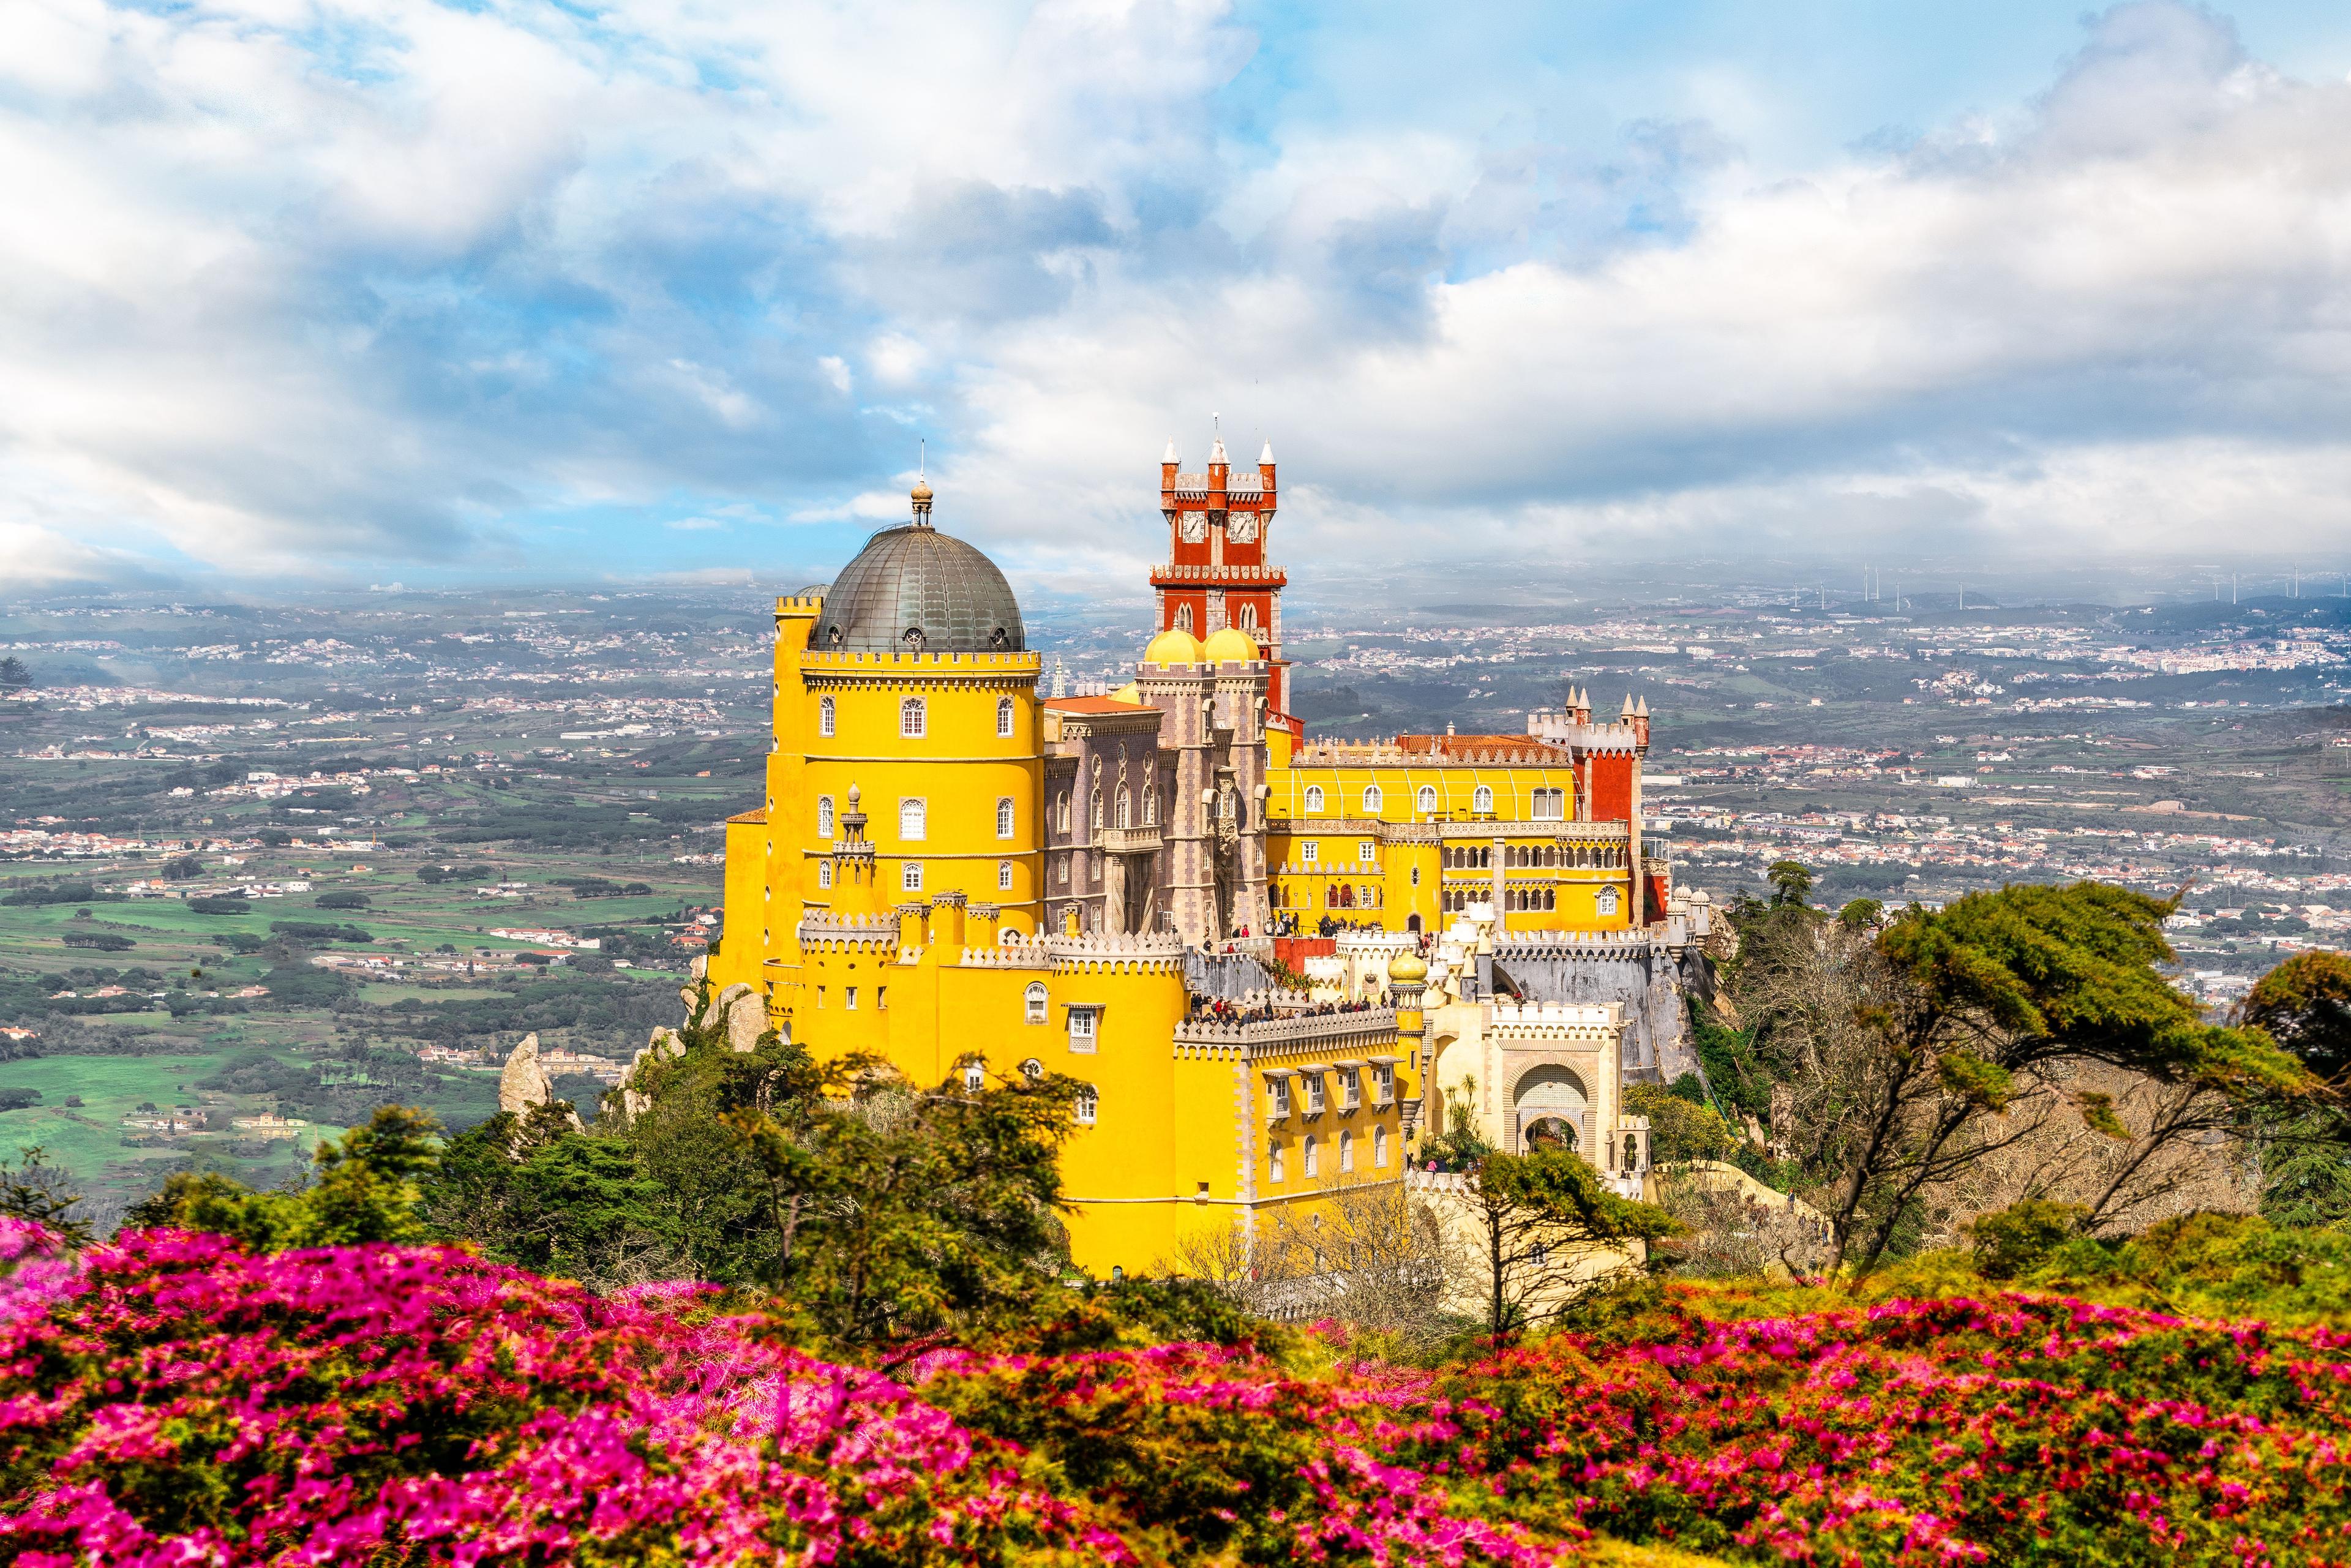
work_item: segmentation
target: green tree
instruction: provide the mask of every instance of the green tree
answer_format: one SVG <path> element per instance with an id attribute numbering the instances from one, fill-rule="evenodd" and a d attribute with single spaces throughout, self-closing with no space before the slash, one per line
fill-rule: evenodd
<path id="1" fill-rule="evenodd" d="M 0 696 L 13 696 L 30 687 L 32 680 L 29 671 L 21 660 L 13 655 L 0 657 Z"/>
<path id="2" fill-rule="evenodd" d="M 1524 1155 L 1489 1153 L 1469 1175 L 1468 1196 L 1489 1303 L 1489 1332 L 1496 1340 L 1565 1311 L 1595 1281 L 1577 1277 L 1597 1249 L 1625 1247 L 1676 1235 L 1682 1227 L 1665 1210 L 1608 1193 L 1592 1165 L 1565 1150 L 1543 1149 Z"/>
<path id="3" fill-rule="evenodd" d="M 364 1126 L 350 1129 L 335 1144 L 320 1143 L 314 1153 L 314 1175 L 309 1184 L 297 1191 L 255 1191 L 220 1173 L 174 1172 L 159 1191 L 131 1206 L 125 1215 L 125 1226 L 212 1231 L 233 1235 L 256 1250 L 426 1240 L 429 1234 L 423 1217 L 419 1179 L 434 1167 L 437 1124 L 427 1113 L 403 1106 L 382 1106 Z"/>
<path id="4" fill-rule="evenodd" d="M 1649 1119 L 1651 1158 L 1657 1165 L 1729 1160 L 1740 1143 L 1739 1137 L 1713 1107 L 1691 1102 L 1666 1085 L 1634 1085 L 1625 1092 L 1626 1109 Z"/>
<path id="5" fill-rule="evenodd" d="M 2306 1097 L 2316 1086 L 2309 1071 L 2259 1030 L 2213 1026 L 2156 968 L 2174 957 L 2160 927 L 2177 904 L 2108 885 L 2083 882 L 2066 886 L 2024 885 L 1966 896 L 1936 914 L 1913 906 L 1886 927 L 1874 945 L 1878 964 L 1853 963 L 1854 989 L 1835 1005 L 1853 1013 L 1838 1092 L 1843 1103 L 1825 1149 L 1838 1174 L 1823 1206 L 1836 1228 L 1834 1260 L 1865 1273 L 1882 1259 L 1926 1192 L 2031 1130 L 2028 1105 L 2045 1111 L 2062 1101 L 2059 1084 L 2071 1064 L 2100 1061 L 2187 1091 L 2197 1104 L 2240 1105 Z M 2189 1137 L 2202 1126 L 2199 1113 L 2176 1118 L 2163 1136 Z"/>
<path id="6" fill-rule="evenodd" d="M 2313 951 L 2292 956 L 2256 983 L 2239 1009 L 2239 1022 L 2264 1032 L 2301 1061 L 2325 1086 L 2325 1094 L 2267 1107 L 2255 1119 L 2262 1173 L 2262 1212 L 2276 1223 L 2301 1226 L 2331 1224 L 2351 1217 L 2351 956 L 2333 951 Z"/>
<path id="7" fill-rule="evenodd" d="M 68 1211 L 82 1201 L 81 1195 L 71 1191 L 61 1171 L 47 1163 L 44 1150 L 37 1145 L 20 1149 L 18 1161 L 13 1166 L 0 1161 L 0 1215 L 42 1226 L 76 1249 L 92 1239 L 89 1224 L 70 1216 Z"/>
<path id="8" fill-rule="evenodd" d="M 689 1272 L 676 1206 L 632 1145 L 619 1137 L 582 1132 L 564 1101 L 536 1105 L 523 1117 L 504 1112 L 449 1141 L 423 1190 L 425 1218 L 436 1234 L 465 1239 L 490 1258 L 544 1274 L 575 1278 L 596 1287 L 611 1287 Z"/>
<path id="9" fill-rule="evenodd" d="M 1767 870 L 1766 876 L 1773 890 L 1771 904 L 1776 907 L 1783 906 L 1804 907 L 1813 883 L 1813 873 L 1801 862 L 1789 858 L 1773 862 Z"/>
<path id="10" fill-rule="evenodd" d="M 757 1161 L 775 1239 L 761 1281 L 786 1292 L 834 1339 L 899 1343 L 1032 1312 L 1066 1268 L 1058 1155 L 1072 1133 L 1082 1084 L 1057 1074 L 971 1086 L 961 1068 L 935 1089 L 921 1090 L 883 1062 L 848 1058 L 831 1081 L 849 1091 L 845 1103 L 821 1100 L 733 1111 L 723 1119 Z"/>

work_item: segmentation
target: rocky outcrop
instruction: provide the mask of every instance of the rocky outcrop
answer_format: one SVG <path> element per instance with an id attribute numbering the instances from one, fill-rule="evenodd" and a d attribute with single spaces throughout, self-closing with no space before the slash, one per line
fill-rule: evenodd
<path id="1" fill-rule="evenodd" d="M 501 1072 L 499 1086 L 499 1109 L 518 1118 L 527 1117 L 536 1106 L 558 1102 L 551 1075 L 539 1057 L 539 1041 L 535 1032 L 525 1037 L 510 1054 Z M 579 1123 L 578 1112 L 566 1104 L 567 1111 L 575 1125 Z"/>

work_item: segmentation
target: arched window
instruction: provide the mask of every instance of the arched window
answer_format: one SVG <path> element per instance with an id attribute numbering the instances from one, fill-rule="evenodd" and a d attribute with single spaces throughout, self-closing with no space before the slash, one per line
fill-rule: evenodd
<path id="1" fill-rule="evenodd" d="M 1044 1068 L 1039 1060 L 1032 1058 L 1021 1062 L 1019 1069 L 1021 1077 L 1031 1083 L 1040 1082 L 1044 1074 Z"/>
<path id="2" fill-rule="evenodd" d="M 1066 836 L 1069 832 L 1071 826 L 1069 794 L 1065 790 L 1056 797 L 1056 818 L 1058 831 Z"/>
<path id="3" fill-rule="evenodd" d="M 821 698 L 819 705 L 819 732 L 820 737 L 831 737 L 836 734 L 836 706 L 834 698 L 829 695 Z"/>
<path id="4" fill-rule="evenodd" d="M 1285 1150 L 1282 1143 L 1275 1142 L 1269 1146 L 1269 1176 L 1271 1183 L 1282 1183 L 1285 1179 Z"/>
<path id="5" fill-rule="evenodd" d="M 1614 916 L 1618 912 L 1619 901 L 1617 891 L 1612 886 L 1601 890 L 1596 900 L 1596 909 L 1598 914 L 1604 916 Z"/>
<path id="6" fill-rule="evenodd" d="M 921 892 L 924 886 L 924 868 L 922 862 L 910 861 L 904 863 L 902 870 L 902 890 L 908 892 Z"/>
<path id="7" fill-rule="evenodd" d="M 1175 623 L 1175 628 L 1190 633 L 1194 629 L 1194 619 L 1190 605 L 1181 603 L 1177 608 Z"/>
<path id="8" fill-rule="evenodd" d="M 818 862 L 818 884 L 820 889 L 830 890 L 833 885 L 833 873 L 832 862 L 828 859 Z"/>
<path id="9" fill-rule="evenodd" d="M 1258 628 L 1259 623 L 1257 607 L 1252 603 L 1244 602 L 1239 609 L 1236 623 L 1241 630 L 1254 632 Z"/>
<path id="10" fill-rule="evenodd" d="M 1432 814 L 1437 810 L 1438 797 L 1437 789 L 1433 786 L 1424 785 L 1418 789 L 1416 796 L 1416 810 L 1423 814 Z"/>
<path id="11" fill-rule="evenodd" d="M 901 737 L 920 738 L 925 735 L 926 717 L 924 698 L 909 697 L 903 700 L 901 706 Z"/>
<path id="12" fill-rule="evenodd" d="M 997 872 L 997 887 L 999 892 L 1009 892 L 1013 885 L 1013 863 L 1009 861 L 998 862 Z"/>
<path id="13" fill-rule="evenodd" d="M 1368 814 L 1377 814 L 1383 809 L 1384 796 L 1382 789 L 1376 785 L 1364 787 L 1361 797 L 1363 811 Z"/>
<path id="14" fill-rule="evenodd" d="M 1318 1175 L 1318 1147 L 1316 1136 L 1310 1134 L 1304 1138 L 1302 1145 L 1302 1175 L 1308 1178 L 1312 1178 Z"/>
<path id="15" fill-rule="evenodd" d="M 1086 1085 L 1080 1092 L 1076 1103 L 1075 1119 L 1081 1125 L 1093 1125 L 1097 1122 L 1099 1104 L 1099 1092 L 1093 1085 Z"/>
<path id="16" fill-rule="evenodd" d="M 1143 826 L 1148 828 L 1157 826 L 1155 788 L 1146 786 L 1143 798 Z"/>
<path id="17" fill-rule="evenodd" d="M 1031 1025 L 1044 1025 L 1048 1020 L 1048 989 L 1044 982 L 1032 982 L 1026 988 L 1024 995 L 1024 1023 Z"/>
<path id="18" fill-rule="evenodd" d="M 1000 698 L 997 706 L 997 723 L 996 733 L 998 737 L 1010 737 L 1014 732 L 1014 706 L 1012 699 L 1008 696 Z"/>
<path id="19" fill-rule="evenodd" d="M 901 801 L 899 816 L 899 836 L 903 841 L 920 841 L 926 838 L 926 801 L 922 798 L 904 798 Z"/>
<path id="20" fill-rule="evenodd" d="M 1473 797 L 1473 811 L 1482 815 L 1490 815 L 1494 809 L 1494 792 L 1490 787 L 1480 785 L 1476 788 Z"/>
<path id="21" fill-rule="evenodd" d="M 1015 833 L 1015 807 L 1012 798 L 998 798 L 996 810 L 996 831 L 998 838 L 1011 838 Z"/>
<path id="22" fill-rule="evenodd" d="M 1091 801 L 1091 826 L 1097 831 L 1104 826 L 1103 800 L 1102 789 L 1097 786 L 1092 792 Z"/>
<path id="23" fill-rule="evenodd" d="M 1339 1142 L 1339 1168 L 1342 1173 L 1352 1173 L 1354 1167 L 1353 1140 L 1352 1131 L 1342 1130 Z"/>
<path id="24" fill-rule="evenodd" d="M 1387 1131 L 1384 1125 L 1374 1127 L 1373 1137 L 1374 1165 L 1375 1169 L 1384 1169 L 1388 1161 Z"/>
<path id="25" fill-rule="evenodd" d="M 1324 809 L 1324 792 L 1321 786 L 1308 786 L 1304 793 L 1304 811 L 1309 814 L 1321 814 Z"/>
<path id="26" fill-rule="evenodd" d="M 1132 827 L 1132 794 L 1123 784 L 1118 790 L 1116 798 L 1116 826 L 1123 831 Z"/>
<path id="27" fill-rule="evenodd" d="M 1532 816 L 1534 820 L 1562 820 L 1564 812 L 1564 790 L 1557 788 L 1538 788 L 1532 793 Z"/>
<path id="28" fill-rule="evenodd" d="M 819 798 L 817 808 L 817 829 L 820 838 L 831 838 L 835 830 L 835 809 L 832 798 L 825 796 Z"/>

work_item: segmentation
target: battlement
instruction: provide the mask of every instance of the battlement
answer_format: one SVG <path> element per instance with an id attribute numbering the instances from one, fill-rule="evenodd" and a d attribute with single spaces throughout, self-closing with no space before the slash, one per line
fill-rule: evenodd
<path id="1" fill-rule="evenodd" d="M 1585 931 L 1565 930 L 1536 930 L 1497 933 L 1493 945 L 1496 958 L 1552 956 L 1623 956 L 1669 945 L 1668 934 L 1661 924 L 1648 927 Z"/>
<path id="2" fill-rule="evenodd" d="M 778 619 L 813 617 L 820 612 L 825 599 L 822 593 L 780 596 L 775 601 L 774 614 Z"/>
<path id="3" fill-rule="evenodd" d="M 1150 580 L 1154 586 L 1192 586 L 1229 583 L 1278 588 L 1287 585 L 1286 569 L 1276 565 L 1201 564 L 1161 564 L 1151 568 Z"/>
<path id="4" fill-rule="evenodd" d="M 1532 1030 L 1585 1030 L 1623 1025 L 1625 1015 L 1622 1002 L 1589 1003 L 1537 1002 L 1528 1003 L 1499 1001 L 1492 1004 L 1492 1024 L 1497 1028 L 1513 1028 Z"/>
<path id="5" fill-rule="evenodd" d="M 1040 673 L 1042 654 L 1032 652 L 956 652 L 923 653 L 836 650 L 811 647 L 799 656 L 805 669 L 872 674 L 893 671 L 903 673 L 920 670 L 1000 672 L 1018 674 Z"/>
<path id="6" fill-rule="evenodd" d="M 797 928 L 801 946 L 820 951 L 899 951 L 900 924 L 895 915 L 864 917 L 813 914 L 804 915 Z"/>
<path id="7" fill-rule="evenodd" d="M 1311 1047 L 1355 1048 L 1374 1039 L 1394 1039 L 1396 1030 L 1396 1016 L 1394 1009 L 1373 1009 L 1365 1010 L 1320 1014 L 1307 1013 L 1248 1021 L 1228 1021 L 1205 1017 L 1186 1019 L 1176 1026 L 1173 1038 L 1177 1046 L 1238 1047 L 1251 1054 L 1276 1050 L 1292 1051 Z"/>

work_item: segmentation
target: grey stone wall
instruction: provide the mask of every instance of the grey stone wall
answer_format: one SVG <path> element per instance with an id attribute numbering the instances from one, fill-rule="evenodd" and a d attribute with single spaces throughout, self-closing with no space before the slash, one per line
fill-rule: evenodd
<path id="1" fill-rule="evenodd" d="M 1685 1072 L 1703 1073 L 1689 1030 L 1685 997 L 1693 978 L 1687 967 L 1703 962 L 1694 953 L 1685 960 L 1666 948 L 1633 944 L 1585 951 L 1571 947 L 1499 944 L 1491 960 L 1494 987 L 1499 990 L 1514 989 L 1530 1001 L 1590 1004 L 1622 1003 L 1628 1023 L 1624 1047 L 1623 1073 L 1626 1082 L 1670 1082 Z"/>

